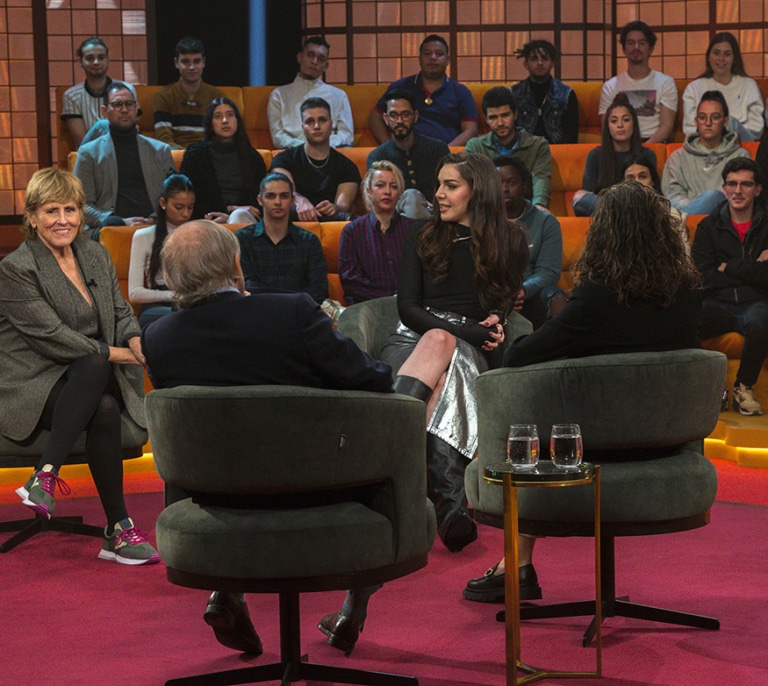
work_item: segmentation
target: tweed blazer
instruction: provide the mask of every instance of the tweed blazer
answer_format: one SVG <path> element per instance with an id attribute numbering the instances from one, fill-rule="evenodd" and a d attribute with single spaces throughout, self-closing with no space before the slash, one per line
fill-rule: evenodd
<path id="1" fill-rule="evenodd" d="M 82 182 L 86 198 L 85 218 L 88 225 L 93 228 L 102 226 L 103 221 L 113 213 L 117 201 L 118 185 L 118 171 L 115 150 L 111 135 L 107 134 L 79 147 L 74 173 Z M 154 207 L 157 204 L 165 178 L 176 170 L 170 147 L 162 142 L 138 135 L 138 146 L 140 162 L 148 195 Z"/>
<path id="2" fill-rule="evenodd" d="M 78 237 L 72 244 L 83 277 L 89 288 L 103 338 L 100 342 L 77 331 L 76 298 L 81 297 L 59 266 L 54 255 L 40 239 L 28 239 L 0 263 L 0 433 L 13 440 L 24 440 L 34 432 L 52 387 L 75 359 L 89 354 L 103 352 L 104 345 L 123 346 L 132 337 L 140 334 L 140 329 L 119 288 L 115 269 L 105 248 L 84 237 Z M 144 428 L 143 401 L 124 377 L 122 365 L 112 365 L 127 409 L 135 422 Z"/>

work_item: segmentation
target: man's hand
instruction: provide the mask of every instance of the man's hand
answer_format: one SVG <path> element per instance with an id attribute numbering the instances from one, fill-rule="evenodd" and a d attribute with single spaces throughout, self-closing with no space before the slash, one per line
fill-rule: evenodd
<path id="1" fill-rule="evenodd" d="M 756 261 L 759 262 L 768 261 L 768 249 L 762 251 L 759 256 L 758 256 Z"/>
<path id="2" fill-rule="evenodd" d="M 297 213 L 299 220 L 305 222 L 318 221 L 320 216 L 317 210 L 307 198 L 297 193 L 295 195 L 295 204 Z"/>
<path id="3" fill-rule="evenodd" d="M 323 200 L 315 206 L 317 211 L 322 215 L 329 217 L 335 215 L 338 211 L 337 206 L 333 203 L 327 200 Z"/>
<path id="4" fill-rule="evenodd" d="M 229 214 L 221 212 L 210 212 L 204 215 L 204 219 L 212 221 L 216 223 L 222 224 L 227 223 L 229 218 Z"/>
<path id="5" fill-rule="evenodd" d="M 513 306 L 514 311 L 517 312 L 521 311 L 525 301 L 525 289 L 521 287 L 516 296 Z"/>

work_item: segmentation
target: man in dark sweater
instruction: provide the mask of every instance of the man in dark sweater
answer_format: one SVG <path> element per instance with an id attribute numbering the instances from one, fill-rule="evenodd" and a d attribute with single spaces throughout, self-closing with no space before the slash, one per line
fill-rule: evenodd
<path id="1" fill-rule="evenodd" d="M 97 229 L 105 225 L 146 224 L 151 223 L 164 180 L 175 168 L 170 148 L 167 144 L 139 135 L 136 128 L 138 104 L 132 92 L 124 82 L 114 81 L 105 90 L 102 112 L 109 122 L 109 132 L 80 147 L 74 171 L 83 184 L 86 198 L 85 219 L 90 228 Z"/>

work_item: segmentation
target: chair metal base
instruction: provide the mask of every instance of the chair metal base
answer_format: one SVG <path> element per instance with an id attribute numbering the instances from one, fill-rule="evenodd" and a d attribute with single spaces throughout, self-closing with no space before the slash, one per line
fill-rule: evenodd
<path id="1" fill-rule="evenodd" d="M 53 517 L 49 519 L 36 514 L 32 519 L 18 520 L 0 523 L 0 533 L 13 532 L 18 532 L 0 545 L 0 553 L 6 553 L 36 534 L 47 531 L 54 531 L 77 534 L 95 537 L 104 537 L 104 528 L 84 523 L 81 516 Z"/>
<path id="2" fill-rule="evenodd" d="M 222 686 L 280 680 L 283 686 L 302 680 L 356 684 L 367 686 L 418 686 L 418 680 L 414 677 L 355 669 L 330 666 L 306 662 L 306 656 L 300 654 L 300 629 L 299 592 L 281 592 L 279 596 L 280 600 L 280 627 L 281 661 L 277 663 L 172 679 L 166 682 L 166 686 Z"/>
<path id="3" fill-rule="evenodd" d="M 687 613 L 629 602 L 628 596 L 616 596 L 615 583 L 615 540 L 613 536 L 602 536 L 601 543 L 602 618 L 620 616 L 629 618 L 660 622 L 711 630 L 720 630 L 720 621 L 715 618 Z M 520 620 L 581 616 L 594 616 L 584 634 L 582 643 L 584 647 L 588 647 L 595 635 L 595 600 L 582 601 L 545 605 L 526 605 L 520 608 Z M 497 612 L 496 619 L 500 622 L 505 622 L 505 611 Z"/>

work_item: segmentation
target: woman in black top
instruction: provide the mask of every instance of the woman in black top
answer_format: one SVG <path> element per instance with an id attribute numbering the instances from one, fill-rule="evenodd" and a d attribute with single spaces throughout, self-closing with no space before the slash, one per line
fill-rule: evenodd
<path id="1" fill-rule="evenodd" d="M 205 218 L 222 223 L 253 223 L 261 219 L 257 201 L 260 183 L 266 174 L 266 166 L 261 156 L 250 144 L 241 115 L 235 103 L 226 97 L 214 99 L 207 108 L 204 117 L 205 137 L 203 141 L 192 144 L 185 152 L 179 172 L 189 177 L 195 190 L 195 203 L 193 219 Z"/>
<path id="2" fill-rule="evenodd" d="M 450 551 L 458 551 L 477 537 L 476 527 L 464 508 L 463 470 L 476 451 L 477 433 L 474 382 L 480 372 L 500 364 L 500 345 L 504 340 L 505 315 L 511 311 L 528 261 L 527 238 L 523 227 L 506 219 L 500 179 L 490 159 L 478 154 L 464 153 L 446 156 L 438 167 L 433 220 L 414 223 L 407 234 L 400 265 L 397 300 L 401 320 L 382 356 L 399 371 L 394 390 L 416 396 L 427 402 L 427 433 L 428 491 L 436 507 L 439 537 Z"/>

